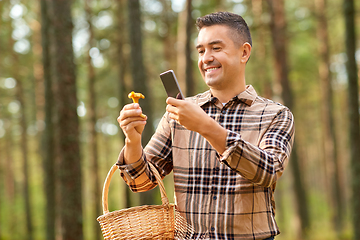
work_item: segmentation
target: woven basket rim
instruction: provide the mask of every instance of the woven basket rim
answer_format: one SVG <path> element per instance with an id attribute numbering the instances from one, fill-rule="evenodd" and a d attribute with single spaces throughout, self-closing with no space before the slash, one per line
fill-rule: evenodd
<path id="1" fill-rule="evenodd" d="M 169 204 L 155 205 L 144 205 L 127 208 L 112 211 L 102 215 L 97 218 L 97 221 L 100 221 L 106 218 L 110 218 L 117 215 L 121 214 L 137 212 L 142 210 L 153 209 L 159 209 L 163 208 L 167 209 L 174 208 L 175 211 L 175 204 L 171 203 L 167 203 Z"/>

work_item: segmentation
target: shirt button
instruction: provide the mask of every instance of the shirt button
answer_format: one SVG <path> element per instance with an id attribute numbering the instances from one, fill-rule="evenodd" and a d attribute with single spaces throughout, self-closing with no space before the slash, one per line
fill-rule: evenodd
<path id="1" fill-rule="evenodd" d="M 215 171 L 219 171 L 219 167 L 215 167 L 214 171 L 215 169 Z"/>
<path id="2" fill-rule="evenodd" d="M 211 231 L 215 231 L 215 228 L 213 227 L 211 227 Z"/>
<path id="3" fill-rule="evenodd" d="M 216 200 L 217 198 L 217 196 L 213 196 L 213 199 Z"/>

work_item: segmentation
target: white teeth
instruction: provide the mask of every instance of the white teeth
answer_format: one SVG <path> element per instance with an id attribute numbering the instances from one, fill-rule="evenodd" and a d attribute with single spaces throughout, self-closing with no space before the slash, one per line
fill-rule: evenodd
<path id="1" fill-rule="evenodd" d="M 210 68 L 208 69 L 207 69 L 204 71 L 209 72 L 217 69 L 219 68 Z"/>

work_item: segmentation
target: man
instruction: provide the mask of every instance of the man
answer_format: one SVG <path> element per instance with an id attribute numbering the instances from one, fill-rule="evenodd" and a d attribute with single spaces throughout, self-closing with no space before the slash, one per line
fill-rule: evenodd
<path id="1" fill-rule="evenodd" d="M 138 104 L 130 104 L 123 107 L 118 120 L 126 138 L 126 143 L 119 157 L 118 164 L 124 179 L 133 191 L 145 191 L 155 187 L 153 174 L 147 166 L 148 162 L 152 162 L 163 177 L 173 171 L 174 175 L 176 204 L 179 210 L 195 230 L 194 239 L 271 239 L 280 232 L 274 218 L 275 211 L 274 194 L 276 182 L 283 172 L 288 162 L 294 137 L 294 125 L 292 113 L 284 106 L 258 96 L 252 86 L 245 84 L 245 67 L 251 53 L 252 43 L 248 27 L 242 17 L 228 12 L 219 12 L 198 18 L 196 24 L 199 30 L 196 48 L 199 54 L 198 67 L 209 91 L 188 98 L 184 101 L 168 97 L 166 111 L 153 137 L 143 151 L 141 144 L 141 134 L 146 123 L 146 119 L 139 117 L 142 112 Z"/>

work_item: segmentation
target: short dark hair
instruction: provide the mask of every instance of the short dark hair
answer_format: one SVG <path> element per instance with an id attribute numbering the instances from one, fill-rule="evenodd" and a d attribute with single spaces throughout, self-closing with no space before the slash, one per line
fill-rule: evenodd
<path id="1" fill-rule="evenodd" d="M 224 25 L 236 31 L 237 34 L 233 34 L 235 35 L 233 40 L 235 42 L 243 44 L 243 43 L 248 42 L 252 47 L 252 40 L 249 28 L 247 24 L 243 18 L 239 15 L 233 13 L 227 12 L 215 12 L 217 13 L 213 13 L 197 18 L 196 22 L 196 26 L 199 31 L 204 27 L 216 25 Z"/>

